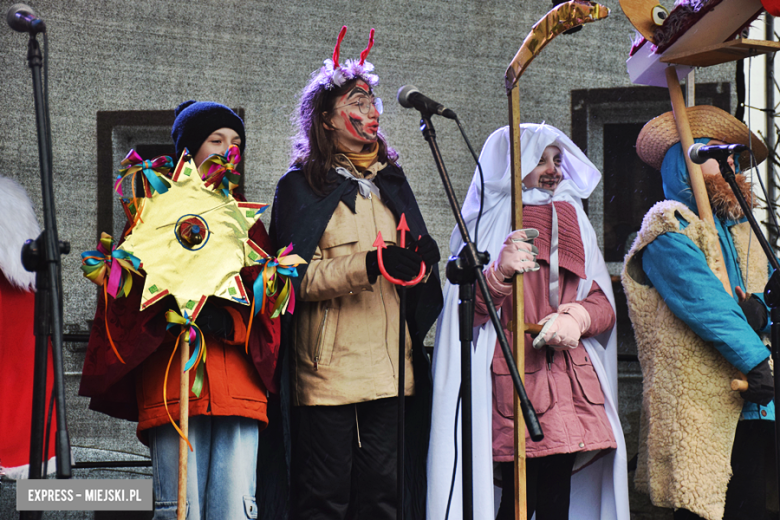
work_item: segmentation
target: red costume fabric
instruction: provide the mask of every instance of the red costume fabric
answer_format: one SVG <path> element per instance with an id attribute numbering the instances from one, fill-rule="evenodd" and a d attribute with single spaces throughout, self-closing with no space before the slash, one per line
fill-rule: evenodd
<path id="1" fill-rule="evenodd" d="M 11 178 L 0 176 L 0 364 L 3 368 L 3 374 L 0 378 L 0 474 L 13 479 L 26 478 L 29 472 L 30 444 L 34 379 L 35 347 L 34 327 L 35 275 L 25 270 L 21 261 L 21 251 L 25 240 L 36 238 L 40 233 L 34 208 L 24 189 Z M 43 451 L 43 461 L 50 461 L 43 473 L 49 473 L 55 470 L 53 462 L 55 433 L 57 429 L 56 416 L 53 414 L 48 446 Z M 53 386 L 53 365 L 50 347 L 47 353 L 46 413 L 49 404 Z M 56 414 L 56 406 L 52 412 Z"/>
<path id="2" fill-rule="evenodd" d="M 35 338 L 33 333 L 35 293 L 13 286 L 0 270 L 0 366 L 5 367 L 0 383 L 0 472 L 11 478 L 22 478 L 27 477 L 30 453 L 30 433 L 32 421 L 33 381 L 34 372 Z M 57 425 L 55 406 L 48 446 L 45 451 L 44 459 L 48 460 L 54 457 L 54 442 Z M 47 366 L 46 409 L 48 414 L 48 405 L 53 385 L 53 365 L 49 348 Z M 54 471 L 54 466 L 50 464 L 47 471 Z"/>
<path id="3" fill-rule="evenodd" d="M 110 297 L 107 308 L 101 291 L 85 360 L 79 394 L 91 398 L 90 408 L 115 417 L 138 422 L 139 439 L 146 441 L 141 431 L 170 421 L 163 405 L 162 388 L 164 375 L 176 338 L 166 327 L 164 312 L 170 299 L 164 299 L 143 312 L 139 311 L 143 280 L 136 276 L 130 296 L 114 299 Z M 274 379 L 279 348 L 279 320 L 271 320 L 268 314 L 259 313 L 253 317 L 248 346 L 249 354 L 245 354 L 244 344 L 251 308 L 212 297 L 211 302 L 227 309 L 234 319 L 234 337 L 227 341 L 206 335 L 207 352 L 206 377 L 200 398 L 191 393 L 190 415 L 235 415 L 257 419 L 266 425 L 266 390 L 276 392 L 277 384 Z M 180 359 L 177 353 L 168 375 L 168 407 L 174 420 L 178 420 L 179 374 Z M 262 222 L 258 221 L 250 230 L 249 237 L 267 252 L 272 252 L 270 240 Z M 242 268 L 241 273 L 248 295 L 252 298 L 252 285 L 260 270 L 258 266 Z M 115 346 L 126 364 L 118 360 L 111 346 L 105 329 L 107 324 Z"/>

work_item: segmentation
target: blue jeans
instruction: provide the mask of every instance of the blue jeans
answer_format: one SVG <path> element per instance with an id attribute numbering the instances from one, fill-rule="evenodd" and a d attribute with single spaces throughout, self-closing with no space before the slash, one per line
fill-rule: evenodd
<path id="1" fill-rule="evenodd" d="M 256 484 L 256 467 L 259 426 L 257 420 L 234 416 L 196 416 L 190 418 L 188 437 L 195 451 L 189 452 L 188 463 L 187 500 L 187 520 L 257 519 L 257 508 L 255 500 Z M 155 501 L 154 520 L 176 519 L 178 489 L 178 449 L 180 436 L 170 423 L 149 430 L 149 436 L 153 473 L 153 485 Z"/>

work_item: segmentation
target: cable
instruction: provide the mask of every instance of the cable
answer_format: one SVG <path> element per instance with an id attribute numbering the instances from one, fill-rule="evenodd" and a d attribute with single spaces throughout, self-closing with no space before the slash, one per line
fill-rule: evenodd
<path id="1" fill-rule="evenodd" d="M 478 245 L 478 239 L 479 225 L 482 217 L 484 204 L 484 174 L 479 159 L 474 150 L 465 132 L 460 120 L 456 117 L 455 121 L 466 143 L 469 150 L 477 165 L 480 178 L 480 201 L 478 215 L 475 227 L 474 238 L 475 249 L 479 250 Z"/>
<path id="2" fill-rule="evenodd" d="M 456 411 L 454 425 L 454 454 L 455 452 L 454 460 L 451 484 L 447 504 L 444 520 L 448 520 L 453 495 L 456 477 L 456 472 L 458 460 L 458 419 L 460 410 L 462 386 L 459 386 L 458 397 L 456 404 Z"/>
<path id="3" fill-rule="evenodd" d="M 757 176 L 764 196 L 767 201 L 768 206 L 768 210 L 767 212 L 769 215 L 775 228 L 779 227 L 776 217 L 771 209 L 771 204 L 769 200 L 768 201 L 768 196 L 764 185 L 760 175 Z M 752 164 L 753 164 L 757 161 L 753 152 L 751 148 L 750 152 Z"/>
<path id="4" fill-rule="evenodd" d="M 738 60 L 738 75 L 741 71 L 742 93 L 742 117 L 737 118 L 741 120 L 744 116 L 745 93 L 744 74 L 744 60 Z M 752 87 L 752 57 L 748 59 L 748 84 L 747 101 L 750 102 L 750 90 Z M 748 134 L 748 148 L 752 150 L 751 114 L 748 112 L 747 120 Z M 753 179 L 753 172 L 756 167 L 754 156 L 751 151 L 750 158 L 750 181 L 752 187 Z M 748 267 L 750 264 L 750 256 L 753 234 L 749 234 L 746 264 Z M 746 269 L 745 284 L 746 291 L 748 290 L 750 273 L 750 269 Z M 738 107 L 740 107 L 739 98 L 739 80 L 738 83 Z M 739 163 L 739 157 L 736 157 L 735 166 Z M 751 189 L 751 204 L 753 202 Z"/>
<path id="5" fill-rule="evenodd" d="M 43 64 L 44 90 L 44 109 L 47 138 L 50 148 L 51 146 L 51 128 L 49 108 L 48 70 L 48 36 L 45 31 L 43 34 L 44 43 Z M 48 154 L 49 164 L 49 171 L 53 173 L 53 163 L 51 150 L 50 149 Z"/>

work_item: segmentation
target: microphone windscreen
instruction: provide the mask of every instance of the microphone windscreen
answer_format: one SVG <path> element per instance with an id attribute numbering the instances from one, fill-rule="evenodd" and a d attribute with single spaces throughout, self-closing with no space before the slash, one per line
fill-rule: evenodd
<path id="1" fill-rule="evenodd" d="M 25 4 L 18 3 L 11 6 L 7 13 L 7 23 L 12 29 L 21 32 L 25 32 L 27 29 L 25 25 L 15 15 L 20 14 L 38 18 L 37 16 L 31 7 Z"/>
<path id="2" fill-rule="evenodd" d="M 699 157 L 699 150 L 705 145 L 702 143 L 695 143 L 689 147 L 688 151 L 688 155 L 691 161 L 696 164 L 701 164 L 707 160 L 706 158 L 703 159 Z"/>
<path id="3" fill-rule="evenodd" d="M 397 94 L 397 99 L 400 105 L 406 108 L 413 108 L 412 104 L 409 100 L 410 95 L 415 92 L 419 93 L 419 90 L 415 86 L 411 85 L 407 85 L 400 88 Z"/>

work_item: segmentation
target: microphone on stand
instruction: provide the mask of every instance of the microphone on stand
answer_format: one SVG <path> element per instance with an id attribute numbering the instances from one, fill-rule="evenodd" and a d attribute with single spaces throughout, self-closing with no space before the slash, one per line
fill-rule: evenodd
<path id="1" fill-rule="evenodd" d="M 748 150 L 747 146 L 740 144 L 706 145 L 699 143 L 694 143 L 688 150 L 689 157 L 694 164 L 702 164 L 710 159 L 727 159 L 730 155 L 741 153 Z"/>
<path id="2" fill-rule="evenodd" d="M 421 112 L 439 115 L 451 119 L 457 119 L 456 114 L 452 110 L 445 107 L 439 103 L 421 94 L 417 88 L 411 85 L 407 85 L 400 88 L 397 95 L 398 102 L 405 108 L 414 108 Z"/>
<path id="3" fill-rule="evenodd" d="M 10 28 L 18 32 L 28 32 L 34 34 L 46 32 L 46 28 L 45 24 L 35 13 L 32 8 L 24 4 L 19 3 L 11 6 L 7 14 L 7 22 Z"/>

